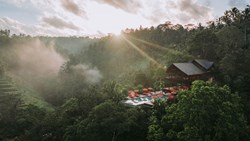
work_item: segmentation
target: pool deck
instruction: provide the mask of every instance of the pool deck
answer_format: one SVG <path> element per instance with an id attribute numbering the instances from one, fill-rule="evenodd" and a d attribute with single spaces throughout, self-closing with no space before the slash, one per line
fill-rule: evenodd
<path id="1" fill-rule="evenodd" d="M 139 94 L 139 96 L 133 98 L 127 97 L 126 100 L 121 101 L 126 105 L 131 106 L 135 106 L 144 105 L 153 106 L 154 104 L 154 100 L 157 99 L 164 101 L 167 101 L 170 97 L 168 96 L 172 95 L 172 94 L 161 92 L 163 91 L 159 91 L 155 92 L 151 92 L 151 93 L 147 95 Z"/>

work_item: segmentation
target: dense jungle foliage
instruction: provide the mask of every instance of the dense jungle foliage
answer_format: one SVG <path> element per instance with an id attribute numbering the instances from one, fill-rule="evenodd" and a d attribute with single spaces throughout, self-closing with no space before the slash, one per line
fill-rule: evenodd
<path id="1" fill-rule="evenodd" d="M 0 30 L 0 140 L 33 141 L 111 141 L 155 141 L 170 140 L 219 141 L 223 140 L 230 141 L 250 141 L 250 13 L 250 6 L 242 10 L 235 8 L 227 11 L 218 20 L 209 22 L 205 25 L 196 25 L 190 24 L 186 25 L 174 24 L 167 22 L 156 27 L 141 27 L 137 29 L 124 29 L 120 36 L 109 35 L 101 38 L 77 37 L 32 37 L 24 34 L 16 35 L 5 29 Z M 129 89 L 153 86 L 156 90 L 160 80 L 164 82 L 166 67 L 175 62 L 187 62 L 195 58 L 207 59 L 215 63 L 214 82 L 194 81 L 190 90 L 178 93 L 177 103 L 165 103 L 157 100 L 153 108 L 138 107 L 130 108 L 123 105 L 120 101 L 126 97 Z"/>

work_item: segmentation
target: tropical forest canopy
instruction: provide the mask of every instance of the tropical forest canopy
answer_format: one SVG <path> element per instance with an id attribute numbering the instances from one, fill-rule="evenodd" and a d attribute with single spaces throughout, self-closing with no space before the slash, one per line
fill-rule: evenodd
<path id="1" fill-rule="evenodd" d="M 196 25 L 192 24 L 185 25 L 175 24 L 168 22 L 160 24 L 156 27 L 141 27 L 137 29 L 124 29 L 119 36 L 111 35 L 100 38 L 78 37 L 48 37 L 44 36 L 32 37 L 24 34 L 16 35 L 5 29 L 0 30 L 0 140 L 15 140 L 72 141 L 80 140 L 93 141 L 129 141 L 196 140 L 216 141 L 227 140 L 237 141 L 250 140 L 250 45 L 250 6 L 242 10 L 235 8 L 225 11 L 224 15 L 215 21 L 211 21 L 204 25 L 200 24 Z M 215 62 L 214 78 L 213 82 L 196 81 L 192 83 L 191 89 L 178 93 L 177 102 L 168 102 L 156 101 L 153 108 L 136 107 L 129 108 L 120 103 L 126 96 L 129 89 L 148 87 L 159 89 L 157 83 L 164 82 L 166 67 L 176 62 L 186 62 L 198 58 L 205 59 Z"/>

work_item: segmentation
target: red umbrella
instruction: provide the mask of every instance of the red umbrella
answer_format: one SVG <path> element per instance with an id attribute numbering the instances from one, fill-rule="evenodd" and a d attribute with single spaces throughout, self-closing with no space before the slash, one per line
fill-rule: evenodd
<path id="1" fill-rule="evenodd" d="M 134 90 L 129 90 L 128 93 L 132 93 L 133 91 Z"/>
<path id="2" fill-rule="evenodd" d="M 148 95 L 148 93 L 147 92 L 143 92 L 143 95 Z"/>
<path id="3" fill-rule="evenodd" d="M 135 93 L 138 93 L 140 91 L 138 90 L 134 90 Z"/>
<path id="4" fill-rule="evenodd" d="M 174 99 L 176 97 L 172 95 L 171 95 L 167 98 L 170 99 Z"/>
<path id="5" fill-rule="evenodd" d="M 132 94 L 127 95 L 131 98 L 133 98 L 135 96 Z"/>
<path id="6" fill-rule="evenodd" d="M 149 87 L 151 88 L 148 88 L 149 91 L 153 91 L 153 88 Z"/>
<path id="7" fill-rule="evenodd" d="M 136 97 L 138 97 L 140 95 L 136 93 L 135 96 Z"/>
<path id="8" fill-rule="evenodd" d="M 178 93 L 174 91 L 170 93 L 173 95 L 176 95 Z"/>
<path id="9" fill-rule="evenodd" d="M 155 96 L 152 96 L 153 99 L 157 98 L 157 96 L 153 95 Z"/>
<path id="10" fill-rule="evenodd" d="M 163 94 L 161 93 L 159 93 L 158 96 L 163 96 Z"/>

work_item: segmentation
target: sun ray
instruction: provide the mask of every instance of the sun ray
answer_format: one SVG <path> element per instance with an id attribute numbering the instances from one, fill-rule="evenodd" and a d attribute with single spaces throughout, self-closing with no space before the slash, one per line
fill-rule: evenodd
<path id="1" fill-rule="evenodd" d="M 177 53 L 183 54 L 183 52 L 176 50 L 164 47 L 157 44 L 152 43 L 144 40 L 140 39 L 130 36 L 128 37 L 131 38 L 142 43 L 146 44 L 150 46 L 161 50 L 168 51 L 168 52 L 176 54 Z M 191 57 L 193 56 L 189 55 L 187 56 Z"/>
<path id="2" fill-rule="evenodd" d="M 152 62 L 158 66 L 163 68 L 164 66 L 156 61 L 156 60 L 151 57 L 146 53 L 138 47 L 124 36 L 120 36 L 128 43 L 130 44 L 128 45 L 130 45 L 143 56 L 148 59 L 148 60 Z"/>

